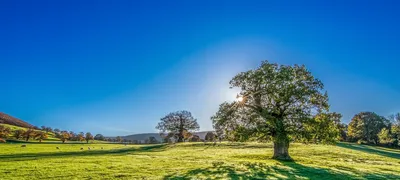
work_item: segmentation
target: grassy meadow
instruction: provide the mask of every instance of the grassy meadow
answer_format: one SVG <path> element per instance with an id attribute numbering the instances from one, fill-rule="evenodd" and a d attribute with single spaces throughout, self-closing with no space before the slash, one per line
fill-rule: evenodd
<path id="1" fill-rule="evenodd" d="M 400 150 L 369 146 L 341 143 L 336 146 L 292 144 L 290 148 L 291 155 L 295 161 L 291 162 L 279 161 L 271 159 L 273 150 L 271 144 L 249 143 L 244 144 L 234 143 L 211 144 L 197 143 L 189 143 L 162 145 L 135 145 L 107 144 L 29 144 L 24 148 L 19 144 L 12 144 L 0 144 L 0 179 L 117 179 L 400 179 Z"/>

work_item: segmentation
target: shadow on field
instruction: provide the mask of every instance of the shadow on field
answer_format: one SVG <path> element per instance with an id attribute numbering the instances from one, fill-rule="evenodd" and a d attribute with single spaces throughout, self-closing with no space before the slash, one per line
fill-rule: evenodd
<path id="1" fill-rule="evenodd" d="M 305 179 L 358 179 L 362 178 L 371 179 L 399 179 L 400 175 L 386 174 L 364 174 L 357 170 L 345 167 L 336 167 L 341 171 L 322 168 L 318 168 L 301 165 L 295 162 L 277 161 L 280 165 L 268 165 L 261 163 L 241 163 L 237 165 L 229 165 L 222 162 L 214 162 L 211 167 L 194 169 L 182 174 L 177 173 L 168 175 L 163 178 L 166 180 L 207 179 Z"/>
<path id="2" fill-rule="evenodd" d="M 393 158 L 400 159 L 400 152 L 386 148 L 377 147 L 373 146 L 363 145 L 354 144 L 344 143 L 338 143 L 337 146 L 344 148 L 360 151 L 383 156 Z"/>
<path id="3" fill-rule="evenodd" d="M 83 150 L 79 151 L 57 152 L 52 152 L 34 153 L 14 154 L 10 154 L 0 155 L 0 160 L 3 161 L 19 161 L 32 160 L 46 158 L 55 158 L 72 157 L 89 156 L 108 155 L 106 154 L 117 155 L 122 155 L 135 153 L 146 152 L 155 152 L 164 150 L 167 147 L 164 145 L 155 145 L 151 146 L 145 146 L 137 148 L 123 148 L 119 149 L 101 150 Z"/>

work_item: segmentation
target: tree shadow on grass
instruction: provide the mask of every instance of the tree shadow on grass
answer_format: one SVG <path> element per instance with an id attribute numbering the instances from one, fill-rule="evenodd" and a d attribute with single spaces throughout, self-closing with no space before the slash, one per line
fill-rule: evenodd
<path id="1" fill-rule="evenodd" d="M 74 157 L 89 156 L 112 155 L 123 155 L 144 152 L 154 152 L 161 151 L 165 150 L 166 146 L 167 145 L 154 145 L 150 146 L 144 146 L 137 148 L 123 148 L 119 149 L 101 150 L 83 150 L 79 151 L 57 152 L 52 152 L 32 153 L 14 154 L 10 154 L 0 155 L 0 160 L 3 161 L 20 161 L 33 160 L 45 158 L 53 158 Z"/>
<path id="2" fill-rule="evenodd" d="M 354 169 L 345 169 L 335 170 L 305 166 L 297 163 L 293 161 L 289 162 L 285 161 L 277 161 L 281 165 L 268 165 L 261 163 L 242 163 L 231 165 L 220 162 L 216 162 L 211 166 L 207 168 L 201 168 L 190 170 L 182 174 L 177 173 L 168 175 L 163 178 L 166 180 L 178 180 L 201 179 L 232 179 L 236 180 L 253 179 L 325 179 L 323 180 L 332 179 L 399 179 L 400 175 L 386 174 L 364 174 Z"/>
<path id="3" fill-rule="evenodd" d="M 362 145 L 346 143 L 338 143 L 337 146 L 344 148 L 349 149 L 366 152 L 369 153 L 383 156 L 398 159 L 400 159 L 400 152 L 392 151 L 389 149 L 390 150 L 386 150 L 382 148 L 371 146 L 366 145 Z"/>

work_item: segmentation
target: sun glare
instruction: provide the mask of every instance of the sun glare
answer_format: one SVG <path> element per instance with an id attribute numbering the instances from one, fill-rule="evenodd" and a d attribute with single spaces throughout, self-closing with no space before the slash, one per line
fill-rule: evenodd
<path id="1" fill-rule="evenodd" d="M 237 97 L 237 101 L 240 102 L 244 101 L 243 100 L 243 97 L 239 96 L 241 97 Z"/>

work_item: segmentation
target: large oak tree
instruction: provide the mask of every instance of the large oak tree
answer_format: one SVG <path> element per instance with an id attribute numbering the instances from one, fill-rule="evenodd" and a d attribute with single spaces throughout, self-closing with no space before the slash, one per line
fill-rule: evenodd
<path id="1" fill-rule="evenodd" d="M 231 88 L 240 88 L 240 92 L 238 96 L 238 101 L 230 103 L 226 102 L 220 105 L 220 109 L 212 118 L 214 126 L 218 135 L 223 135 L 234 140 L 241 140 L 253 137 L 272 140 L 274 144 L 274 153 L 273 158 L 286 160 L 291 159 L 289 155 L 289 143 L 292 139 L 316 137 L 322 142 L 324 142 L 323 137 L 336 138 L 331 135 L 323 135 L 324 131 L 319 128 L 311 128 L 314 124 L 321 125 L 322 123 L 316 123 L 315 117 L 319 117 L 318 121 L 323 123 L 327 127 L 335 128 L 332 124 L 324 121 L 334 121 L 329 119 L 336 116 L 328 114 L 329 107 L 327 94 L 324 90 L 323 84 L 320 80 L 316 79 L 306 67 L 297 65 L 290 66 L 274 64 L 264 60 L 259 68 L 237 74 L 230 82 Z M 311 135 L 318 132 L 317 136 Z M 317 114 L 327 114 L 321 116 Z M 321 118 L 327 119 L 322 121 Z"/>
<path id="2" fill-rule="evenodd" d="M 195 131 L 199 130 L 199 126 L 196 119 L 195 119 L 189 111 L 176 111 L 178 112 L 173 112 L 163 117 L 156 127 L 161 133 L 165 133 L 168 132 L 169 134 L 173 134 L 178 138 L 178 142 L 183 142 L 185 136 L 185 132 Z"/>

